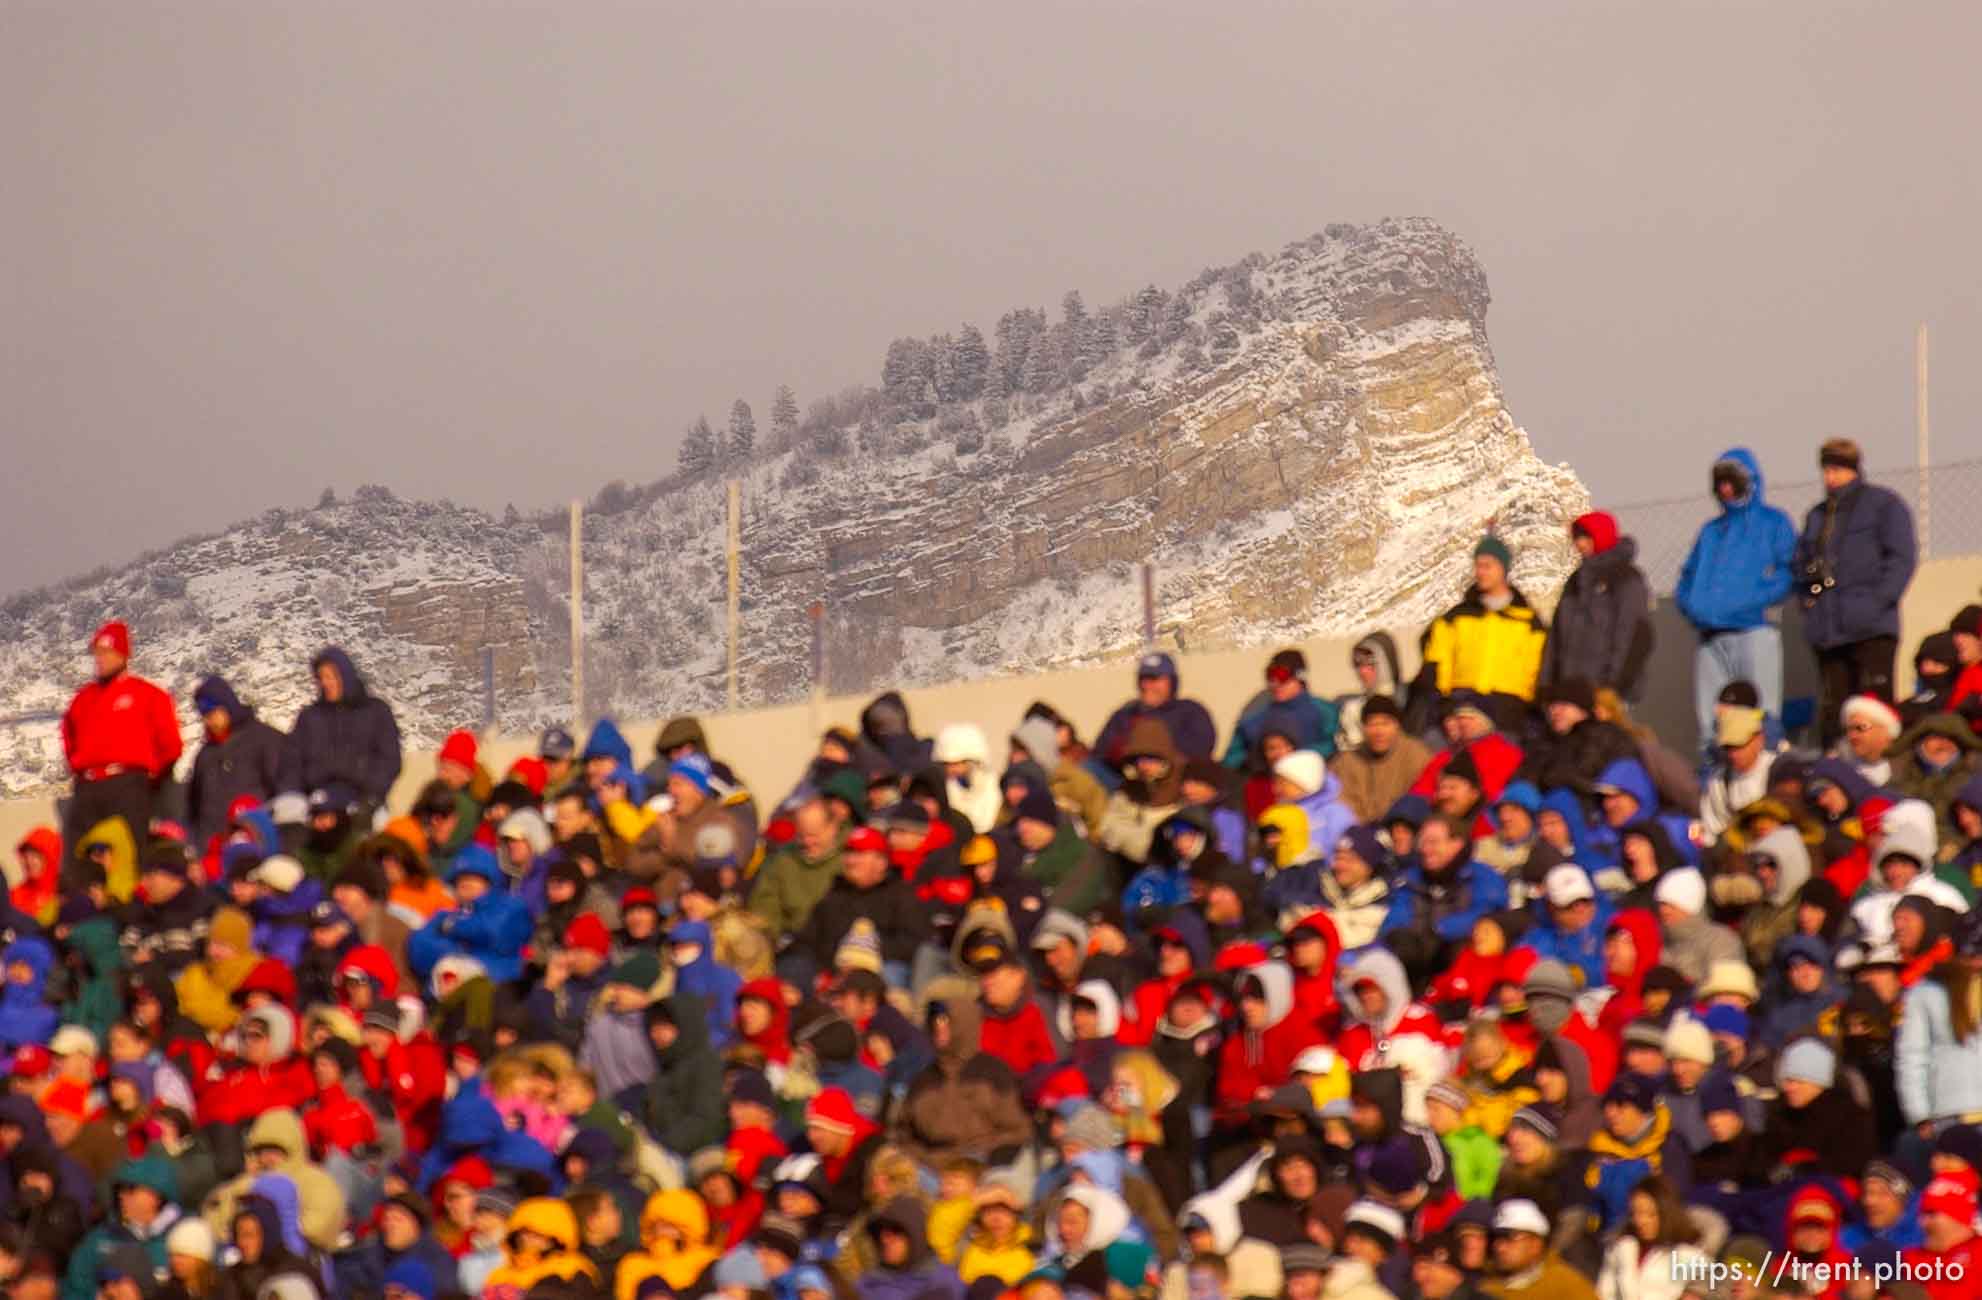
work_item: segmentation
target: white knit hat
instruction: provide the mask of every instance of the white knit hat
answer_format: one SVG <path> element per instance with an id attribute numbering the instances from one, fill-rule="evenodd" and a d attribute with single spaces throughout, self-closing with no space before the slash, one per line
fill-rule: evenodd
<path id="1" fill-rule="evenodd" d="M 1669 871 L 1659 882 L 1655 890 L 1655 902 L 1662 904 L 1669 904 L 1688 914 L 1697 915 L 1703 911 L 1706 903 L 1707 891 L 1704 878 L 1696 868 L 1682 867 Z"/>
<path id="2" fill-rule="evenodd" d="M 1273 769 L 1274 775 L 1290 781 L 1305 794 L 1313 794 L 1321 789 L 1326 779 L 1325 765 L 1320 755 L 1310 750 L 1302 749 L 1285 755 L 1276 762 Z"/>
<path id="3" fill-rule="evenodd" d="M 181 1219 L 167 1234 L 165 1244 L 167 1254 L 183 1256 L 209 1262 L 214 1260 L 217 1250 L 216 1238 L 210 1227 L 199 1217 Z"/>
<path id="4" fill-rule="evenodd" d="M 297 859 L 286 855 L 276 854 L 265 859 L 249 873 L 249 879 L 265 885 L 279 893 L 287 894 L 295 890 L 305 877 L 305 869 Z"/>
<path id="5" fill-rule="evenodd" d="M 1666 1031 L 1663 1041 L 1663 1052 L 1669 1059 L 1691 1061 L 1710 1066 L 1714 1063 L 1715 1055 L 1711 1035 L 1703 1023 L 1689 1016 L 1675 1017 Z"/>

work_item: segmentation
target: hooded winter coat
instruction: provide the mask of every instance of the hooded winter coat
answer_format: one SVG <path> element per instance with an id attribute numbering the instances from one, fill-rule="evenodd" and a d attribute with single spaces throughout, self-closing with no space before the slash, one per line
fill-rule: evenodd
<path id="1" fill-rule="evenodd" d="M 1718 516 L 1702 526 L 1681 568 L 1674 599 L 1682 614 L 1703 634 L 1759 628 L 1768 622 L 1770 612 L 1788 596 L 1795 573 L 1796 533 L 1786 513 L 1765 503 L 1764 476 L 1752 451 L 1737 446 L 1718 459 L 1739 465 L 1748 478 L 1749 491 L 1732 503 L 1720 502 Z"/>
<path id="2" fill-rule="evenodd" d="M 285 750 L 280 789 L 309 792 L 338 782 L 353 788 L 363 800 L 375 805 L 383 804 L 402 767 L 400 734 L 391 709 L 383 700 L 371 695 L 347 653 L 338 647 L 326 647 L 311 661 L 312 672 L 331 665 L 342 683 L 342 697 L 334 703 L 321 696 L 300 711 Z"/>
<path id="3" fill-rule="evenodd" d="M 657 1072 L 647 1086 L 644 1105 L 646 1126 L 664 1148 L 683 1156 L 722 1141 L 727 1125 L 721 1060 L 709 1043 L 706 1014 L 695 996 L 678 992 L 660 1003 L 678 1030 L 674 1042 L 655 1052 Z"/>
<path id="4" fill-rule="evenodd" d="M 258 718 L 253 709 L 241 703 L 231 686 L 221 676 L 203 678 L 194 693 L 195 698 L 216 704 L 228 713 L 227 734 L 216 739 L 208 728 L 194 759 L 187 786 L 187 808 L 191 842 L 198 848 L 228 829 L 228 810 L 237 799 L 248 798 L 265 803 L 283 790 L 280 778 L 289 738 Z"/>
<path id="5" fill-rule="evenodd" d="M 596 1266 L 581 1252 L 577 1218 L 567 1202 L 549 1197 L 537 1197 L 522 1201 L 508 1220 L 504 1236 L 504 1264 L 488 1276 L 482 1294 L 488 1300 L 515 1300 L 528 1294 L 537 1284 L 558 1278 L 568 1282 L 583 1278 L 598 1286 L 603 1285 Z M 545 1238 L 553 1244 L 543 1252 L 520 1250 L 516 1244 L 518 1233 L 527 1231 Z"/>
<path id="6" fill-rule="evenodd" d="M 1003 1061 L 981 1050 L 982 1016 L 975 994 L 961 991 L 933 997 L 929 1008 L 942 1010 L 949 1022 L 949 1042 L 909 1086 L 896 1114 L 892 1141 L 924 1165 L 934 1166 L 944 1159 L 965 1154 L 996 1165 L 1032 1139 L 1032 1123 L 1022 1101 L 1017 1078 Z"/>
<path id="7" fill-rule="evenodd" d="M 1337 750 L 1342 752 L 1361 744 L 1363 739 L 1362 717 L 1364 708 L 1373 694 L 1389 695 L 1401 708 L 1407 704 L 1407 694 L 1400 669 L 1395 642 L 1388 633 L 1379 631 L 1364 637 L 1352 647 L 1350 661 L 1353 670 L 1357 655 L 1366 653 L 1374 659 L 1377 675 L 1370 692 L 1345 694 L 1335 697 L 1338 719 Z"/>
<path id="8" fill-rule="evenodd" d="M 1811 876 L 1811 864 L 1807 847 L 1795 826 L 1786 824 L 1771 831 L 1749 848 L 1750 855 L 1766 855 L 1777 864 L 1777 883 L 1773 890 L 1765 891 L 1763 897 L 1748 908 L 1741 920 L 1740 931 L 1750 964 L 1764 971 L 1775 961 L 1777 945 L 1794 932 L 1800 892 Z M 1824 968 L 1829 969 L 1828 953 Z"/>
<path id="9" fill-rule="evenodd" d="M 1691 837 L 1690 819 L 1685 814 L 1661 812 L 1659 794 L 1650 773 L 1636 756 L 1615 761 L 1604 768 L 1597 780 L 1598 787 L 1615 787 L 1636 799 L 1637 807 L 1626 825 L 1634 825 L 1647 821 L 1657 821 L 1665 830 L 1669 841 L 1685 860 L 1692 863 L 1699 858 Z M 1614 866 L 1622 861 L 1618 829 L 1605 823 L 1592 828 L 1587 836 L 1587 849 L 1601 865 Z"/>
<path id="10" fill-rule="evenodd" d="M 1617 536 L 1617 525 L 1610 515 L 1595 511 L 1576 520 L 1598 548 L 1580 562 L 1565 584 L 1554 612 L 1538 680 L 1545 687 L 1577 678 L 1614 688 L 1625 700 L 1637 699 L 1654 639 L 1649 613 L 1649 592 L 1643 573 L 1636 567 L 1637 545 L 1634 538 Z"/>
<path id="11" fill-rule="evenodd" d="M 524 1132 L 510 1128 L 479 1080 L 462 1084 L 441 1108 L 438 1136 L 421 1161 L 417 1189 L 427 1193 L 449 1169 L 470 1156 L 481 1160 L 499 1175 L 509 1170 L 549 1174 L 552 1168 L 552 1154 Z"/>
<path id="12" fill-rule="evenodd" d="M 1176 744 L 1169 728 L 1153 716 L 1144 715 L 1129 723 L 1120 745 L 1122 766 L 1130 768 L 1138 757 L 1157 757 L 1168 763 L 1168 771 L 1153 780 L 1129 777 L 1109 801 L 1095 839 L 1102 847 L 1140 865 L 1148 860 L 1156 829 L 1181 807 L 1181 781 L 1185 755 Z"/>
<path id="13" fill-rule="evenodd" d="M 888 691 L 878 696 L 863 709 L 860 718 L 861 737 L 878 755 L 887 769 L 903 775 L 922 769 L 930 763 L 931 741 L 915 736 L 906 702 L 898 691 Z"/>
<path id="14" fill-rule="evenodd" d="M 300 1227 L 305 1239 L 322 1250 L 332 1250 L 346 1226 L 345 1197 L 337 1182 L 310 1160 L 304 1127 L 296 1112 L 283 1107 L 263 1112 L 249 1128 L 242 1145 L 245 1153 L 269 1146 L 284 1153 L 277 1171 L 295 1184 L 301 1209 Z M 250 1192 L 257 1175 L 249 1173 L 223 1184 L 207 1196 L 201 1215 L 218 1236 L 225 1238 L 230 1231 L 237 1200 Z"/>
<path id="15" fill-rule="evenodd" d="M 166 1265 L 165 1238 L 179 1221 L 181 1213 L 175 1203 L 179 1190 L 169 1161 L 155 1155 L 123 1162 L 111 1180 L 113 1185 L 123 1184 L 150 1187 L 164 1201 L 159 1214 L 147 1228 L 139 1229 L 114 1212 L 107 1221 L 84 1237 L 70 1257 L 61 1290 L 62 1300 L 90 1300 L 98 1294 L 98 1270 L 101 1264 L 120 1251 L 135 1248 L 159 1271 Z"/>
<path id="16" fill-rule="evenodd" d="M 1221 1047 L 1214 1108 L 1222 1125 L 1239 1126 L 1249 1121 L 1249 1106 L 1263 1090 L 1270 1091 L 1291 1080 L 1293 1063 L 1305 1049 L 1322 1044 L 1321 1032 L 1310 1020 L 1296 1013 L 1293 971 L 1282 962 L 1267 962 L 1247 969 L 1243 978 L 1258 980 L 1265 995 L 1267 1024 L 1257 1031 L 1239 1023 Z"/>
<path id="17" fill-rule="evenodd" d="M 677 1294 L 694 1292 L 700 1279 L 722 1254 L 710 1241 L 709 1214 L 700 1196 L 688 1189 L 658 1190 L 647 1200 L 639 1218 L 639 1235 L 644 1249 L 627 1256 L 619 1265 L 614 1284 L 615 1300 L 633 1300 L 643 1282 L 658 1277 Z"/>
<path id="18" fill-rule="evenodd" d="M 1888 752 L 1892 760 L 1891 788 L 1906 797 L 1923 801 L 1934 809 L 1940 844 L 1952 846 L 1963 843 L 1964 838 L 1953 819 L 1953 805 L 1965 786 L 1982 776 L 1982 741 L 1959 714 L 1942 713 L 1926 716 L 1901 735 Z M 1920 760 L 1916 747 L 1928 735 L 1938 735 L 1954 741 L 1959 748 L 1954 761 L 1936 772 Z"/>
<path id="19" fill-rule="evenodd" d="M 855 1291 L 860 1300 L 962 1300 L 965 1289 L 955 1270 L 936 1257 L 928 1238 L 927 1212 L 920 1201 L 903 1195 L 890 1201 L 868 1221 L 868 1231 L 876 1235 L 884 1226 L 898 1229 L 909 1241 L 909 1255 L 900 1268 L 877 1260 L 875 1265 L 855 1282 Z"/>
<path id="20" fill-rule="evenodd" d="M 1898 637 L 1899 603 L 1911 579 L 1917 559 L 1915 531 L 1910 511 L 1894 491 L 1858 478 L 1827 496 L 1808 512 L 1795 548 L 1794 571 L 1806 588 L 1801 597 L 1804 634 L 1812 646 L 1822 651 L 1878 637 Z M 1821 582 L 1821 589 L 1813 595 L 1807 588 Z"/>
<path id="21" fill-rule="evenodd" d="M 409 939 L 407 957 L 414 974 L 424 981 L 442 957 L 461 954 L 480 962 L 491 981 L 501 985 L 516 980 L 522 972 L 523 952 L 534 926 L 524 901 L 508 893 L 508 881 L 489 850 L 473 843 L 457 855 L 450 872 L 450 881 L 471 873 L 488 882 L 489 891 L 471 903 L 440 912 Z"/>
<path id="22" fill-rule="evenodd" d="M 1354 1073 L 1395 1067 L 1404 1071 L 1406 1079 L 1401 1116 L 1413 1123 L 1424 1122 L 1424 1091 L 1449 1072 L 1451 1057 L 1440 1022 L 1428 1008 L 1412 1000 L 1408 977 L 1395 955 L 1382 948 L 1371 948 L 1343 964 L 1340 970 L 1338 996 L 1346 1021 L 1335 1047 Z M 1381 1018 L 1372 1020 L 1365 1011 L 1357 988 L 1365 982 L 1374 983 L 1386 996 Z"/>
<path id="23" fill-rule="evenodd" d="M 47 979 L 54 962 L 54 952 L 46 940 L 31 935 L 16 939 L 0 953 L 0 970 L 9 971 L 16 964 L 24 965 L 31 972 L 27 983 L 16 983 L 8 974 L 0 991 L 0 1049 L 10 1053 L 20 1045 L 45 1045 L 59 1024 L 58 1012 L 46 1000 Z"/>
<path id="24" fill-rule="evenodd" d="M 1014 729 L 1011 737 L 1046 774 L 1049 790 L 1060 807 L 1074 816 L 1085 833 L 1091 835 L 1099 824 L 1105 808 L 1108 792 L 1085 767 L 1078 763 L 1064 760 L 1058 750 L 1056 727 L 1044 718 L 1030 717 Z"/>
<path id="25" fill-rule="evenodd" d="M 713 933 L 704 922 L 684 921 L 676 924 L 668 933 L 669 947 L 695 944 L 700 950 L 693 961 L 675 965 L 675 991 L 695 996 L 706 1010 L 711 1042 L 718 1049 L 726 1047 L 734 1036 L 737 1001 L 743 987 L 742 976 L 717 960 Z"/>

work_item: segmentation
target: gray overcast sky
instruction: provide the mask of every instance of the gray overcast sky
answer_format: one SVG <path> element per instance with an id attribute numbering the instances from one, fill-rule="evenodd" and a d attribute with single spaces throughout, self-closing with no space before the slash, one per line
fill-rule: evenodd
<path id="1" fill-rule="evenodd" d="M 1812 476 L 1813 442 L 1832 431 L 1860 435 L 1879 464 L 1911 460 L 1913 322 L 1935 327 L 1937 444 L 1945 456 L 1982 452 L 1970 412 L 1982 404 L 1982 258 L 1976 247 L 1982 7 L 1969 0 L 1880 6 L 1797 0 L 1617 5 L 1587 0 L 1317 4 L 1192 0 L 1080 3 L 583 4 L 284 0 L 132 6 L 100 0 L 0 0 L 0 392 L 5 392 L 0 590 L 53 579 L 264 509 L 368 482 L 490 506 L 542 504 L 668 470 L 680 427 L 744 394 L 762 414 L 778 381 L 810 397 L 876 375 L 886 342 L 1083 290 L 1093 304 L 1345 221 L 1425 213 L 1476 247 L 1496 295 L 1489 324 L 1513 412 L 1549 459 L 1569 459 L 1611 501 L 1704 489 L 1706 457 L 1735 438 L 1756 444 L 1778 478 Z"/>

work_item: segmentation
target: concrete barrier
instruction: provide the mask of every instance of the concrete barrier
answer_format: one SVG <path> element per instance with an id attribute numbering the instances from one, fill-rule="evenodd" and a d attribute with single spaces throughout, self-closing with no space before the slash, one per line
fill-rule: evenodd
<path id="1" fill-rule="evenodd" d="M 930 735 L 947 722 L 977 722 L 1000 753 L 1002 739 L 1034 700 L 1048 700 L 1090 740 L 1108 716 L 1133 690 L 1133 655 L 1095 667 L 904 689 L 917 733 Z M 857 726 L 859 712 L 871 696 L 826 698 L 802 704 L 710 715 L 703 718 L 713 751 L 734 767 L 767 806 L 795 786 L 827 725 Z M 1690 745 L 1695 735 L 1691 688 L 1691 636 L 1668 599 L 1655 610 L 1659 641 L 1640 714 L 1677 746 Z M 1902 604 L 1902 682 L 1911 685 L 1911 652 L 1923 636 L 1946 626 L 1958 608 L 1982 599 L 1982 555 L 1931 560 L 1919 568 Z M 1177 655 L 1184 693 L 1202 702 L 1218 724 L 1221 739 L 1262 685 L 1262 668 L 1273 646 Z M 1355 686 L 1348 656 L 1356 638 L 1325 638 L 1300 642 L 1310 664 L 1311 687 L 1317 694 L 1338 695 Z M 0 842 L 10 847 L 34 824 L 54 820 L 50 800 L 0 802 Z M 1786 634 L 1786 696 L 1815 693 L 1812 657 L 1797 635 L 1793 613 Z M 434 770 L 433 754 L 410 754 L 390 800 L 394 809 L 404 809 Z M 484 764 L 499 775 L 515 757 L 534 751 L 535 737 L 493 737 L 483 740 Z M 664 718 L 623 723 L 623 731 L 643 765 Z M 1407 677 L 1416 672 L 1418 628 L 1392 630 Z M 6 855 L 7 871 L 16 869 L 11 850 Z"/>

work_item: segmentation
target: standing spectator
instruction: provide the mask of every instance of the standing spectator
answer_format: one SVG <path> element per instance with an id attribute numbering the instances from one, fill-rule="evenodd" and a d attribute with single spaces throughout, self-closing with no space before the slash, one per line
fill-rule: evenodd
<path id="1" fill-rule="evenodd" d="M 1615 518 L 1606 512 L 1592 512 L 1580 516 L 1570 525 L 1573 542 L 1582 560 L 1566 582 L 1557 605 L 1544 652 L 1539 681 L 1545 687 L 1580 679 L 1612 688 L 1626 701 L 1636 701 L 1641 693 L 1643 672 L 1654 645 L 1647 582 L 1636 564 L 1636 539 L 1620 536 Z"/>
<path id="2" fill-rule="evenodd" d="M 204 724 L 203 742 L 195 757 L 187 790 L 188 821 L 195 850 L 202 850 L 214 838 L 228 831 L 230 809 L 237 799 L 248 798 L 264 804 L 281 791 L 280 771 L 287 742 L 283 734 L 257 717 L 255 711 L 242 703 L 224 677 L 209 676 L 200 682 L 194 693 L 194 707 Z"/>
<path id="3" fill-rule="evenodd" d="M 1490 534 L 1479 542 L 1473 551 L 1473 579 L 1460 602 L 1443 613 L 1426 628 L 1421 645 L 1423 665 L 1411 695 L 1414 712 L 1455 691 L 1470 690 L 1486 698 L 1497 726 L 1516 729 L 1534 694 L 1547 634 L 1545 621 L 1508 578 L 1513 558 L 1505 542 Z"/>
<path id="4" fill-rule="evenodd" d="M 1298 648 L 1276 651 L 1265 668 L 1265 689 L 1248 704 L 1234 728 L 1222 760 L 1226 768 L 1244 769 L 1256 754 L 1260 742 L 1269 730 L 1288 736 L 1299 749 L 1311 750 L 1326 759 L 1336 753 L 1337 705 L 1312 694 L 1308 688 L 1306 659 Z"/>
<path id="5" fill-rule="evenodd" d="M 1161 722 L 1168 729 L 1174 748 L 1184 758 L 1211 756 L 1215 743 L 1215 727 L 1207 710 L 1197 701 L 1180 697 L 1178 672 L 1173 657 L 1163 652 L 1149 652 L 1137 660 L 1137 697 L 1118 708 L 1108 719 L 1094 745 L 1094 751 L 1108 768 L 1115 771 L 1129 757 L 1124 751 L 1134 724 L 1147 716 Z"/>
<path id="6" fill-rule="evenodd" d="M 65 841 L 72 857 L 86 832 L 108 818 L 123 817 L 133 840 L 141 845 L 148 836 L 155 790 L 168 777 L 183 748 L 172 699 L 156 685 L 129 672 L 130 633 L 123 621 L 106 622 L 91 639 L 94 678 L 78 690 L 63 717 L 61 727 L 64 750 L 75 783 L 65 822 Z"/>
<path id="7" fill-rule="evenodd" d="M 318 699 L 302 708 L 291 731 L 282 789 L 307 792 L 340 783 L 358 792 L 365 814 L 383 804 L 401 769 L 400 733 L 389 704 L 367 692 L 366 685 L 345 650 L 328 646 L 311 661 L 319 692 Z"/>
<path id="8" fill-rule="evenodd" d="M 1853 694 L 1867 693 L 1891 701 L 1899 624 L 1899 605 L 1916 565 L 1916 543 L 1911 513 L 1895 493 L 1861 479 L 1861 450 L 1853 440 L 1834 437 L 1823 444 L 1819 455 L 1826 497 L 1807 514 L 1796 550 L 1796 575 L 1803 588 L 1804 632 L 1816 654 L 1822 681 L 1821 720 L 1826 747 L 1839 739 L 1842 702 Z"/>
<path id="9" fill-rule="evenodd" d="M 1781 632 L 1771 613 L 1788 596 L 1794 572 L 1795 531 L 1786 513 L 1764 502 L 1764 477 L 1752 451 L 1737 446 L 1722 455 L 1712 467 L 1711 483 L 1721 513 L 1701 527 L 1682 567 L 1675 591 L 1675 603 L 1699 635 L 1693 676 L 1697 727 L 1703 751 L 1712 747 L 1716 703 L 1723 687 L 1734 680 L 1755 683 L 1766 715 L 1780 718 L 1782 691 Z"/>

